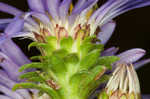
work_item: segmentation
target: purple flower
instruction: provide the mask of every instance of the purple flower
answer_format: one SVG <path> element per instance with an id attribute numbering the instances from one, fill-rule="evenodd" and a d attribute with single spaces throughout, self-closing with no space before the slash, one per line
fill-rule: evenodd
<path id="1" fill-rule="evenodd" d="M 97 32 L 99 32 L 98 37 L 101 41 L 102 44 L 106 44 L 112 34 L 114 30 L 116 25 L 113 21 L 113 18 L 123 13 L 133 9 L 142 7 L 150 5 L 150 0 L 107 0 L 106 3 L 96 10 L 92 10 L 94 14 L 88 15 L 89 12 L 99 0 L 78 0 L 78 1 L 72 10 L 70 6 L 72 4 L 72 0 L 62 0 L 64 1 L 58 0 L 27 0 L 30 8 L 30 12 L 23 12 L 18 9 L 8 5 L 0 2 L 0 11 L 8 13 L 14 15 L 14 19 L 0 19 L 0 30 L 4 30 L 0 38 L 0 64 L 2 68 L 0 71 L 0 89 L 5 95 L 0 95 L 0 99 L 32 99 L 31 94 L 30 96 L 29 90 L 19 90 L 15 92 L 11 91 L 12 86 L 21 81 L 17 78 L 21 73 L 18 72 L 18 68 L 22 65 L 31 62 L 27 58 L 16 45 L 12 42 L 11 37 L 28 37 L 34 40 L 43 40 L 43 37 L 51 35 L 70 36 L 75 37 L 78 32 L 86 27 L 87 27 L 89 34 L 87 35 L 92 35 L 96 34 L 96 30 L 99 28 L 102 30 Z M 118 48 L 113 47 L 102 52 L 102 56 L 107 56 L 116 55 L 120 57 L 120 60 L 116 63 L 135 63 L 135 69 L 146 63 L 150 62 L 150 59 L 139 61 L 141 62 L 135 62 L 138 60 L 146 53 L 143 49 L 132 49 L 117 55 Z"/>

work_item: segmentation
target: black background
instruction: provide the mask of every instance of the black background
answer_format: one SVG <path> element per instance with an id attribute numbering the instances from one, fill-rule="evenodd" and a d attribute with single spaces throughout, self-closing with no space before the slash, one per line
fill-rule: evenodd
<path id="1" fill-rule="evenodd" d="M 106 45 L 106 48 L 113 46 L 119 47 L 120 49 L 119 53 L 120 52 L 133 48 L 142 48 L 146 50 L 147 51 L 147 55 L 142 59 L 146 58 L 150 58 L 150 7 L 143 7 L 145 8 L 141 8 L 133 10 L 121 15 L 114 19 L 116 21 L 117 25 L 116 29 L 112 37 Z M 142 93 L 149 93 L 150 95 L 150 64 L 147 64 L 139 70 L 137 71 L 138 73 L 139 78 L 141 86 Z M 33 49 L 30 51 L 27 50 L 27 45 L 32 41 L 25 39 L 27 40 L 22 40 L 14 39 L 15 42 L 20 46 L 27 56 L 29 56 L 29 57 L 39 53 L 36 49 Z M 27 2 L 26 0 L 0 0 L 0 1 L 14 6 L 24 11 L 28 11 L 28 7 Z M 13 16 L 4 13 L 0 13 L 0 18 L 4 18 L 11 17 Z M 99 0 L 102 1 L 104 2 L 104 0 Z"/>

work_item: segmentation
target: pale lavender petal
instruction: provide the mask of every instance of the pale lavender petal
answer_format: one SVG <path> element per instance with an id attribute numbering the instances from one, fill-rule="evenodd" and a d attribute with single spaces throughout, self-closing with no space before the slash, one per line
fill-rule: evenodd
<path id="1" fill-rule="evenodd" d="M 0 73 L 0 84 L 2 84 L 8 87 L 9 88 L 11 88 L 17 83 L 15 82 L 9 78 L 7 78 L 9 77 L 4 75 L 7 75 L 1 72 Z"/>
<path id="2" fill-rule="evenodd" d="M 18 9 L 4 3 L 0 2 L 0 11 L 8 13 L 16 16 L 17 15 L 21 15 L 19 14 L 24 13 L 22 11 Z"/>
<path id="3" fill-rule="evenodd" d="M 4 71 L 0 70 L 0 84 L 2 84 L 6 86 L 11 89 L 16 83 L 15 81 L 11 80 L 8 76 Z M 17 92 L 23 96 L 24 97 L 26 98 L 24 99 L 31 99 L 31 97 L 28 91 L 24 89 L 20 89 L 15 92 Z M 1 99 L 1 98 L 0 97 L 0 99 Z"/>
<path id="4" fill-rule="evenodd" d="M 0 19 L 0 24 L 2 24 L 9 23 L 13 21 L 13 19 Z"/>
<path id="5" fill-rule="evenodd" d="M 31 11 L 31 15 L 39 19 L 41 20 L 39 21 L 41 21 L 45 24 L 50 24 L 50 20 L 48 16 L 42 13 L 32 12 Z"/>
<path id="6" fill-rule="evenodd" d="M 77 8 L 73 10 L 71 15 L 69 17 L 69 23 L 72 24 L 73 24 L 77 16 L 81 14 L 82 13 L 83 13 L 84 17 L 86 13 L 99 1 L 97 0 L 88 0 L 90 1 L 86 1 L 83 5 L 82 3 L 82 6 L 78 7 L 78 10 Z"/>
<path id="7" fill-rule="evenodd" d="M 59 9 L 58 7 L 60 3 L 60 0 L 47 0 L 45 1 L 46 3 L 47 9 L 50 14 L 51 15 L 53 19 L 57 20 L 59 17 L 58 13 Z"/>
<path id="8" fill-rule="evenodd" d="M 17 33 L 21 31 L 24 25 L 24 19 L 22 18 L 16 18 L 13 20 L 14 21 L 10 23 L 6 28 L 4 32 L 5 33 L 8 35 L 13 35 L 11 34 Z"/>
<path id="9" fill-rule="evenodd" d="M 86 9 L 91 5 L 95 4 L 98 0 L 87 0 L 89 1 L 85 1 L 87 2 L 85 3 L 79 8 L 72 11 L 72 14 L 79 14 L 84 10 Z"/>
<path id="10" fill-rule="evenodd" d="M 25 64 L 30 63 L 30 59 L 29 61 L 28 59 L 21 50 L 11 39 L 7 39 L 6 41 L 0 44 L 0 50 L 4 53 L 10 58 L 11 58 L 13 62 L 14 62 L 19 66 L 21 66 Z"/>
<path id="11" fill-rule="evenodd" d="M 7 26 L 9 24 L 0 24 L 0 30 L 4 30 Z"/>
<path id="12" fill-rule="evenodd" d="M 106 23 L 114 18 L 119 15 L 133 9 L 143 7 L 150 5 L 150 0 L 127 0 L 123 1 L 123 3 L 117 5 L 120 5 L 116 7 L 114 6 L 113 5 L 111 10 L 110 8 L 109 12 L 107 11 L 105 11 L 105 13 L 107 12 L 107 16 L 106 13 L 105 16 L 103 19 L 99 17 L 97 20 L 97 22 L 100 22 L 101 20 L 101 23 Z"/>
<path id="13" fill-rule="evenodd" d="M 31 10 L 38 12 L 45 13 L 45 8 L 44 10 L 43 2 L 42 1 L 44 0 L 28 0 L 28 3 Z"/>
<path id="14" fill-rule="evenodd" d="M 135 63 L 134 64 L 135 69 L 138 69 L 142 67 L 146 64 L 150 63 L 150 59 L 146 59 L 139 61 Z"/>
<path id="15" fill-rule="evenodd" d="M 101 53 L 101 56 L 112 56 L 116 54 L 118 52 L 119 48 L 114 47 L 110 47 L 112 48 L 109 48 L 105 50 Z"/>
<path id="16" fill-rule="evenodd" d="M 4 95 L 0 95 L 0 99 L 13 99 L 9 97 Z"/>
<path id="17" fill-rule="evenodd" d="M 24 99 L 19 93 L 15 92 L 14 92 L 10 89 L 2 85 L 0 85 L 0 91 L 4 93 L 6 95 L 13 98 L 14 99 Z"/>
<path id="18" fill-rule="evenodd" d="M 117 24 L 113 21 L 112 21 L 108 23 L 107 23 L 101 27 L 101 31 L 98 35 L 98 39 L 102 40 L 100 41 L 102 42 L 100 43 L 105 45 L 108 41 L 109 39 L 112 35 L 115 29 L 116 25 Z"/>
<path id="19" fill-rule="evenodd" d="M 97 10 L 93 13 L 89 20 L 90 21 L 97 20 L 95 19 L 99 16 L 103 16 L 104 13 L 106 13 L 106 8 L 107 10 L 109 6 L 110 8 L 110 4 L 111 6 L 114 2 L 114 0 L 110 0 L 108 1 L 104 4 Z"/>
<path id="20" fill-rule="evenodd" d="M 150 94 L 144 94 L 143 96 L 142 94 L 142 99 L 150 99 Z"/>
<path id="21" fill-rule="evenodd" d="M 65 19 L 68 13 L 68 10 L 70 6 L 72 0 L 63 0 L 61 4 L 60 3 L 59 11 L 59 15 L 62 20 L 66 20 Z"/>
<path id="22" fill-rule="evenodd" d="M 0 69 L 0 75 L 4 76 L 8 78 L 9 78 L 8 75 L 4 70 Z"/>
<path id="23" fill-rule="evenodd" d="M 128 63 L 126 64 L 136 62 L 138 60 L 142 57 L 144 56 L 146 51 L 142 49 L 138 48 L 133 48 L 135 49 L 131 49 L 122 53 L 118 55 L 117 55 L 120 59 L 120 60 L 116 62 L 118 63 Z"/>
<path id="24" fill-rule="evenodd" d="M 77 10 L 83 6 L 87 1 L 88 0 L 78 0 L 78 1 L 73 10 L 73 11 Z"/>
<path id="25" fill-rule="evenodd" d="M 0 61 L 0 67 L 1 65 L 3 69 L 8 73 L 9 77 L 13 79 L 14 80 L 19 80 L 17 79 L 18 77 L 18 76 L 22 73 L 18 72 L 19 68 L 19 66 L 13 62 L 10 58 L 1 52 L 0 53 L 0 59 L 1 63 Z"/>

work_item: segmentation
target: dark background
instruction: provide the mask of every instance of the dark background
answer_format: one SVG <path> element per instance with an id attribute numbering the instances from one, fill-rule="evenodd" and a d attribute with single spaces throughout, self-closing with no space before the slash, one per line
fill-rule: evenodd
<path id="1" fill-rule="evenodd" d="M 133 10 L 121 15 L 114 19 L 116 21 L 117 25 L 116 29 L 112 37 L 106 45 L 106 49 L 107 48 L 111 46 L 115 46 L 120 48 L 120 52 L 133 48 L 142 48 L 146 50 L 147 51 L 147 55 L 142 59 L 146 58 L 150 58 L 150 7 L 143 7 L 145 8 L 141 8 Z M 139 80 L 140 80 L 142 93 L 149 93 L 150 95 L 150 64 L 147 64 L 139 70 L 136 72 L 138 72 Z M 29 57 L 34 55 L 37 54 L 37 50 L 35 49 L 33 49 L 30 51 L 27 50 L 27 46 L 31 41 L 26 39 L 24 40 L 14 39 L 15 42 L 20 46 L 27 56 L 29 56 Z M 0 0 L 0 1 L 14 6 L 24 11 L 28 11 L 28 8 L 26 0 Z M 5 13 L 0 13 L 0 18 L 3 18 L 12 17 L 12 16 Z M 103 0 L 99 0 L 101 1 Z"/>

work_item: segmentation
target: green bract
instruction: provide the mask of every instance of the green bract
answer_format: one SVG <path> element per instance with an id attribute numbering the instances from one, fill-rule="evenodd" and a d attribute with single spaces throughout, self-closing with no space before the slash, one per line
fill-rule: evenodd
<path id="1" fill-rule="evenodd" d="M 34 42 L 29 45 L 29 48 L 33 46 L 35 46 L 41 51 L 42 55 L 43 56 L 36 56 L 32 58 L 34 59 L 36 58 L 40 60 L 40 62 L 32 62 L 31 64 L 27 64 L 21 67 L 20 71 L 33 68 L 37 69 L 37 71 L 31 72 L 26 73 L 20 76 L 21 79 L 26 79 L 27 82 L 18 84 L 14 86 L 13 90 L 15 90 L 21 88 L 34 88 L 40 90 L 40 93 L 45 93 L 49 95 L 52 99 L 87 99 L 92 92 L 102 83 L 103 83 L 108 80 L 109 76 L 104 74 L 106 70 L 111 69 L 111 64 L 118 60 L 118 57 L 114 56 L 106 56 L 100 57 L 100 54 L 103 49 L 103 45 L 102 44 L 98 44 L 92 43 L 93 39 L 95 39 L 95 36 L 91 37 L 86 37 L 83 39 L 79 39 L 73 40 L 72 37 L 65 37 L 58 41 L 56 37 L 50 36 L 51 37 L 47 37 L 44 43 Z"/>

